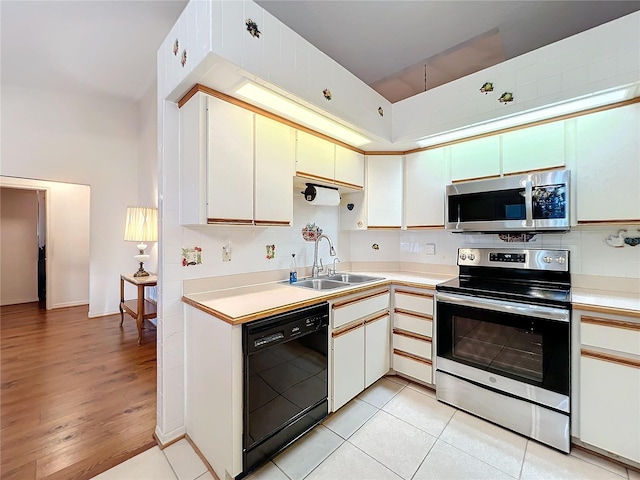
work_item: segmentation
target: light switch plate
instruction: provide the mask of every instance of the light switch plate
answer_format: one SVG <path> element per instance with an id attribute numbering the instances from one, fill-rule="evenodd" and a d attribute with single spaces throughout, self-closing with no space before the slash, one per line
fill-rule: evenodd
<path id="1" fill-rule="evenodd" d="M 426 242 L 424 251 L 426 255 L 435 255 L 435 244 L 433 243 L 427 243 Z"/>
<path id="2" fill-rule="evenodd" d="M 230 262 L 232 258 L 232 252 L 230 247 L 224 246 L 222 248 L 222 261 L 225 262 Z"/>

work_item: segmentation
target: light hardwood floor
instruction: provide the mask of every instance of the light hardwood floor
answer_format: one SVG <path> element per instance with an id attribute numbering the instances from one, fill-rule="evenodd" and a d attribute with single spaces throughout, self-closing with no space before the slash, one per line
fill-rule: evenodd
<path id="1" fill-rule="evenodd" d="M 153 327 L 143 330 L 144 343 L 138 347 L 135 320 L 125 315 L 124 327 L 119 327 L 120 315 L 88 319 L 86 306 L 65 308 L 50 311 L 40 310 L 37 303 L 0 307 L 1 363 L 0 422 L 0 465 L 1 479 L 82 479 L 91 477 L 155 445 L 152 437 L 156 421 L 156 333 Z"/>

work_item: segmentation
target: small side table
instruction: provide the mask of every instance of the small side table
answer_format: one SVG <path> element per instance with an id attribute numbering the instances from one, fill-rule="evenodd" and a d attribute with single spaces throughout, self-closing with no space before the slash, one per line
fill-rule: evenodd
<path id="1" fill-rule="evenodd" d="M 125 311 L 136 320 L 138 332 L 138 345 L 142 344 L 142 327 L 145 319 L 151 319 L 157 317 L 157 308 L 155 303 L 145 299 L 144 291 L 145 287 L 157 286 L 157 275 L 151 275 L 144 277 L 134 277 L 133 274 L 120 274 L 120 307 L 121 319 L 120 326 L 122 327 L 124 319 L 124 313 Z M 125 300 L 124 289 L 124 281 L 137 286 L 137 300 Z"/>

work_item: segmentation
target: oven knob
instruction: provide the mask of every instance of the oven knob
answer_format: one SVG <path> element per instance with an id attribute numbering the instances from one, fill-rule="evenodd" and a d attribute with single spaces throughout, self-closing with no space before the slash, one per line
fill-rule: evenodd
<path id="1" fill-rule="evenodd" d="M 475 259 L 475 255 L 471 253 L 468 255 L 468 259 L 471 261 L 473 261 Z"/>
<path id="2" fill-rule="evenodd" d="M 561 256 L 560 256 L 555 259 L 558 264 L 564 264 L 566 261 L 565 257 Z"/>
<path id="3" fill-rule="evenodd" d="M 548 256 L 545 256 L 543 259 L 544 262 L 546 263 L 550 263 L 552 262 L 552 258 Z"/>
<path id="4" fill-rule="evenodd" d="M 462 253 L 461 255 L 460 253 L 460 259 L 464 261 L 464 259 L 465 261 L 467 257 L 466 254 Z"/>

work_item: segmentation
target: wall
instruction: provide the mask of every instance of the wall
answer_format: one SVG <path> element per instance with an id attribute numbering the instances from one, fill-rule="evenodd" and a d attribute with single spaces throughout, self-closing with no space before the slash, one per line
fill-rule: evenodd
<path id="1" fill-rule="evenodd" d="M 90 190 L 89 186 L 64 183 L 5 177 L 0 177 L 0 186 L 33 190 L 45 190 L 47 223 L 49 227 L 46 234 L 47 260 L 47 308 L 56 308 L 87 304 L 89 300 L 90 242 L 89 235 L 90 228 L 89 209 Z"/>
<path id="2" fill-rule="evenodd" d="M 119 298 L 119 276 L 121 272 L 134 272 L 137 266 L 133 257 L 136 253 L 135 245 L 123 240 L 126 205 L 137 205 L 139 180 L 138 161 L 138 113 L 135 105 L 130 101 L 95 95 L 63 94 L 3 84 L 1 120 L 3 131 L 0 154 L 2 159 L 1 171 L 2 175 L 91 185 L 90 224 L 91 253 L 89 289 L 90 317 L 118 312 Z M 155 169 L 147 172 L 149 180 L 157 176 Z"/>
<path id="3" fill-rule="evenodd" d="M 37 230 L 38 200 L 36 191 L 5 188 L 0 188 L 0 233 L 2 240 L 0 244 L 0 305 L 7 305 L 38 301 L 38 245 Z"/>

